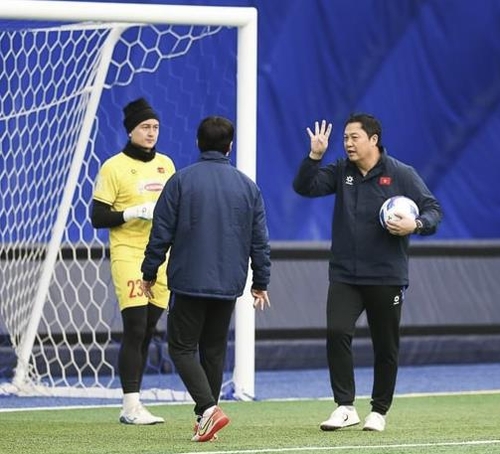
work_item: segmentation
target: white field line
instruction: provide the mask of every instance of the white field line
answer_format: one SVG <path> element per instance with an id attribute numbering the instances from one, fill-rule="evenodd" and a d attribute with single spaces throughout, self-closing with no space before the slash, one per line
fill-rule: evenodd
<path id="1" fill-rule="evenodd" d="M 448 396 L 471 395 L 498 394 L 500 393 L 500 389 L 494 389 L 490 390 L 465 391 L 447 392 L 436 392 L 418 393 L 396 394 L 394 397 L 395 399 L 400 398 L 431 397 L 434 396 Z M 261 400 L 268 402 L 291 401 L 301 401 L 320 400 L 333 401 L 333 396 L 328 397 L 312 398 L 283 398 L 269 399 Z M 368 395 L 362 395 L 355 398 L 358 399 L 369 399 L 372 397 Z"/>
<path id="2" fill-rule="evenodd" d="M 20 407 L 12 408 L 0 408 L 0 413 L 23 411 L 67 410 L 102 408 L 110 407 L 113 408 L 120 408 L 122 403 L 104 404 L 80 405 L 75 405 L 65 406 L 59 405 L 39 407 L 31 407 L 23 406 L 28 398 L 23 397 L 19 399 Z M 415 398 L 420 397 L 443 396 L 476 395 L 499 394 L 500 389 L 492 390 L 467 391 L 461 392 L 442 392 L 420 393 L 412 393 L 395 395 L 395 399 L 400 398 Z M 332 397 L 324 397 L 320 398 L 289 398 L 269 399 L 259 400 L 259 402 L 286 402 L 291 401 L 295 402 L 316 400 L 323 401 L 332 401 Z M 175 405 L 193 405 L 192 401 L 179 401 L 175 402 L 146 402 L 148 406 Z M 240 402 L 235 400 L 231 401 L 223 401 L 224 405 Z M 371 396 L 360 396 L 356 399 L 369 399 Z"/>
<path id="3" fill-rule="evenodd" d="M 478 440 L 476 441 L 453 442 L 419 443 L 395 444 L 367 445 L 350 445 L 327 447 L 323 446 L 279 448 L 274 448 L 240 450 L 210 451 L 210 454 L 249 454 L 299 452 L 306 452 L 333 451 L 356 450 L 364 449 L 367 450 L 382 449 L 386 450 L 395 449 L 422 448 L 451 447 L 474 446 L 487 446 L 500 444 L 500 440 Z M 199 451 L 179 453 L 177 454 L 199 454 Z"/>

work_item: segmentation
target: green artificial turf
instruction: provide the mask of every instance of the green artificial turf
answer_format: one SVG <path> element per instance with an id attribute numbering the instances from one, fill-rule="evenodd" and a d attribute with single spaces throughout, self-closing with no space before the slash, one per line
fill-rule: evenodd
<path id="1" fill-rule="evenodd" d="M 292 454 L 340 452 L 361 454 L 394 453 L 500 453 L 500 393 L 443 395 L 419 397 L 397 397 L 388 416 L 386 431 L 381 433 L 361 431 L 363 424 L 334 432 L 321 432 L 318 424 L 326 418 L 334 408 L 332 401 L 315 400 L 244 402 L 222 402 L 221 406 L 231 419 L 231 423 L 219 433 L 219 441 L 206 443 L 195 443 L 190 441 L 194 419 L 191 404 L 151 406 L 156 415 L 165 416 L 167 423 L 154 426 L 127 426 L 119 424 L 117 418 L 119 409 L 110 407 L 63 410 L 26 410 L 0 413 L 0 453 L 43 454 L 149 454 L 211 452 L 226 453 L 285 453 Z M 361 419 L 369 412 L 369 401 L 365 399 L 355 402 Z"/>

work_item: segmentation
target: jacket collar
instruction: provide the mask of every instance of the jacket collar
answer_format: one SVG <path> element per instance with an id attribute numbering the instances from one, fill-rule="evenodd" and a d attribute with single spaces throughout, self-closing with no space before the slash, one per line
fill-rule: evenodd
<path id="1" fill-rule="evenodd" d="M 216 161 L 225 162 L 229 163 L 230 161 L 229 155 L 226 155 L 221 152 L 217 151 L 206 151 L 200 153 L 199 161 Z"/>

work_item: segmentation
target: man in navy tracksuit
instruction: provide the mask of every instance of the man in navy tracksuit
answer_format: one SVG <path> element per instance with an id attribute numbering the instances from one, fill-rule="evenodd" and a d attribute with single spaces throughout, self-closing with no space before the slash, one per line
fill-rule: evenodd
<path id="1" fill-rule="evenodd" d="M 357 424 L 361 421 L 354 407 L 355 393 L 354 371 L 351 345 L 357 319 L 365 310 L 371 335 L 374 353 L 374 379 L 371 404 L 372 410 L 365 419 L 364 430 L 384 431 L 386 422 L 385 417 L 392 403 L 398 367 L 399 329 L 404 292 L 408 285 L 408 250 L 410 234 L 430 235 L 435 233 L 442 216 L 440 205 L 413 168 L 387 155 L 381 141 L 381 125 L 375 117 L 367 114 L 356 114 L 345 122 L 344 145 L 348 157 L 322 167 L 321 160 L 327 148 L 332 126 L 324 121 L 315 123 L 315 130 L 307 129 L 311 142 L 310 154 L 303 161 L 293 184 L 296 192 L 304 196 L 313 197 L 335 194 L 335 204 L 333 216 L 331 254 L 329 264 L 329 287 L 327 301 L 327 352 L 331 384 L 337 408 L 319 427 L 323 430 L 333 430 Z M 395 195 L 403 195 L 413 200 L 419 208 L 419 215 L 416 219 L 401 212 L 383 228 L 379 221 L 379 210 L 385 200 Z"/>
<path id="2" fill-rule="evenodd" d="M 165 261 L 166 253 L 170 250 L 167 270 L 168 284 L 173 296 L 168 319 L 168 343 L 170 355 L 179 374 L 195 403 L 194 411 L 197 416 L 193 441 L 209 441 L 230 421 L 217 405 L 222 385 L 224 363 L 230 322 L 236 300 L 244 291 L 250 259 L 253 281 L 251 290 L 255 307 L 263 308 L 269 304 L 267 289 L 270 278 L 270 250 L 264 205 L 260 190 L 253 181 L 230 164 L 229 155 L 233 143 L 234 127 L 230 121 L 221 117 L 208 117 L 200 123 L 197 133 L 197 141 L 201 154 L 198 162 L 175 173 L 167 182 L 155 207 L 150 237 L 141 269 L 143 274 L 143 287 L 147 295 L 153 290 L 158 268 Z"/>

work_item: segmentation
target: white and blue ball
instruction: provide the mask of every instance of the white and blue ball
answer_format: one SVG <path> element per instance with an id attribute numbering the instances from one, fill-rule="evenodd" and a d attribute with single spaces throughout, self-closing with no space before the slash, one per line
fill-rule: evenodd
<path id="1" fill-rule="evenodd" d="M 399 212 L 415 218 L 419 215 L 419 211 L 418 207 L 415 202 L 411 199 L 404 196 L 399 195 L 388 198 L 382 205 L 379 212 L 379 219 L 382 227 L 386 228 L 387 221 L 393 219 L 397 218 L 394 213 Z"/>

